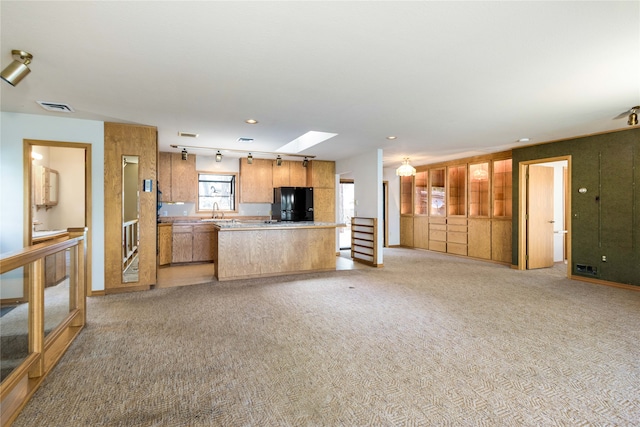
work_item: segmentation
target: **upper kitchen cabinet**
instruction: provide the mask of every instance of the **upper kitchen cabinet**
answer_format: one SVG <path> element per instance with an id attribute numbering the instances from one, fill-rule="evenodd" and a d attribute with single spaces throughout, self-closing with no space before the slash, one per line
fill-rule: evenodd
<path id="1" fill-rule="evenodd" d="M 248 163 L 247 158 L 240 158 L 240 203 L 273 203 L 273 171 L 272 160 L 268 159 L 258 159 L 254 158 L 251 164 Z"/>
<path id="2" fill-rule="evenodd" d="M 306 186 L 317 188 L 335 188 L 335 162 L 331 161 L 323 161 L 313 160 L 308 162 L 307 172 Z"/>
<path id="3" fill-rule="evenodd" d="M 282 161 L 280 166 L 278 166 L 276 161 L 272 161 L 272 184 L 273 188 L 284 187 L 307 187 L 307 171 L 300 161 Z"/>
<path id="4" fill-rule="evenodd" d="M 196 170 L 196 155 L 189 155 L 187 159 L 183 161 L 181 153 L 160 152 L 158 161 L 159 183 L 159 188 L 162 193 L 162 201 L 167 202 L 188 202 L 195 203 L 197 199 L 197 192 L 198 178 Z"/>

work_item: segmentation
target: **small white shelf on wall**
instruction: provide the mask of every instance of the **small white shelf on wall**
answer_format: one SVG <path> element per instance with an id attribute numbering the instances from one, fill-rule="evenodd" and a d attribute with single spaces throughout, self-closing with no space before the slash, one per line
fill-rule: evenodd
<path id="1" fill-rule="evenodd" d="M 351 256 L 353 260 L 362 263 L 373 266 L 378 267 L 377 260 L 377 218 L 353 217 L 351 221 Z"/>

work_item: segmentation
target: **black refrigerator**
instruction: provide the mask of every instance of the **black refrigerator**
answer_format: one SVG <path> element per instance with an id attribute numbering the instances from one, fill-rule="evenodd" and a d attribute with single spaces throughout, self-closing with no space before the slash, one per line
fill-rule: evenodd
<path id="1" fill-rule="evenodd" d="M 272 218 L 279 221 L 313 221 L 313 188 L 309 187 L 280 187 L 274 189 L 274 202 L 272 205 Z"/>

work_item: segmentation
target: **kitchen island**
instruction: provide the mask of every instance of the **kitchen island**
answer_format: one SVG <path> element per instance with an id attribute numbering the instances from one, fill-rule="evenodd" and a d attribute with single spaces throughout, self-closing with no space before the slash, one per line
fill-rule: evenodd
<path id="1" fill-rule="evenodd" d="M 209 223 L 214 224 L 213 251 L 215 276 L 219 281 L 274 276 L 307 272 L 332 271 L 336 269 L 336 228 L 343 224 L 312 222 L 291 222 L 214 220 Z"/>

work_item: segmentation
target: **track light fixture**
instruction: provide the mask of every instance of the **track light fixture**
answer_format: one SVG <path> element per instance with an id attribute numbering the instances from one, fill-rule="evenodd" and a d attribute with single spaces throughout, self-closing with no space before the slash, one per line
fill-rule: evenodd
<path id="1" fill-rule="evenodd" d="M 12 86 L 16 86 L 24 77 L 30 73 L 28 66 L 33 58 L 31 54 L 27 52 L 18 50 L 12 50 L 12 54 L 14 61 L 5 68 L 1 73 L 1 78 Z"/>
<path id="2" fill-rule="evenodd" d="M 308 161 L 307 157 L 305 157 L 302 163 L 302 166 L 306 168 L 308 165 Z"/>
<path id="3" fill-rule="evenodd" d="M 278 155 L 276 159 L 276 164 L 277 166 L 281 166 L 282 164 L 282 159 L 280 155 Z"/>
<path id="4" fill-rule="evenodd" d="M 639 125 L 638 124 L 638 117 L 636 111 L 640 110 L 640 106 L 636 106 L 631 109 L 627 124 L 631 126 Z"/>
<path id="5" fill-rule="evenodd" d="M 181 156 L 182 160 L 187 160 L 188 158 L 188 153 L 186 149 L 187 148 L 183 148 L 182 153 L 181 151 Z"/>
<path id="6" fill-rule="evenodd" d="M 253 164 L 253 157 L 251 153 L 249 153 L 247 159 L 247 163 L 249 164 Z"/>
<path id="7" fill-rule="evenodd" d="M 220 151 L 218 150 L 215 156 L 215 160 L 216 162 L 220 162 L 222 161 L 222 157 L 223 157 Z"/>

